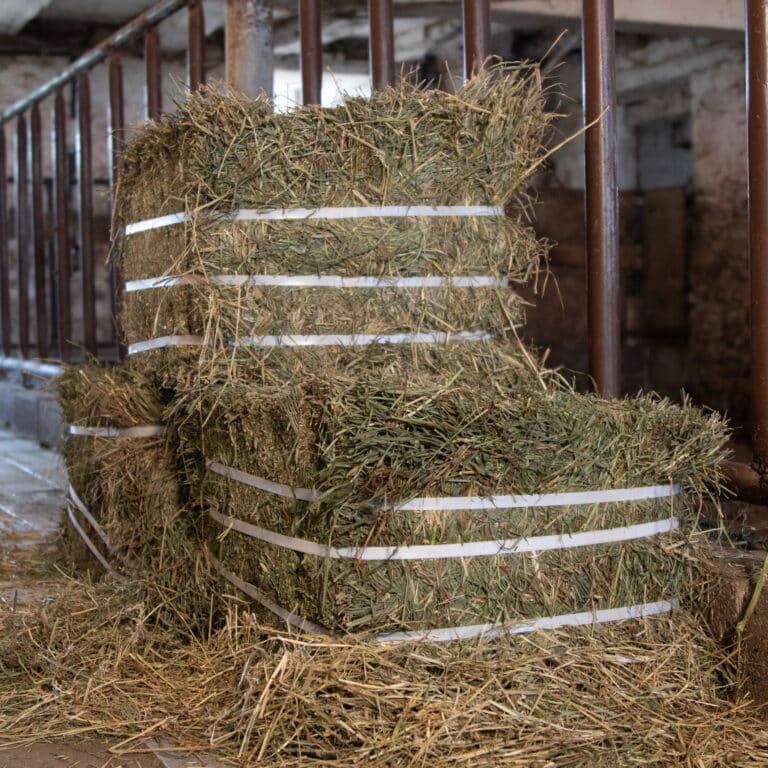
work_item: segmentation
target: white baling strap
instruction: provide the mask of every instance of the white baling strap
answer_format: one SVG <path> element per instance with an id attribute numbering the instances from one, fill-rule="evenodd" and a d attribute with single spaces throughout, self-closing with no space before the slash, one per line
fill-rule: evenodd
<path id="1" fill-rule="evenodd" d="M 675 517 L 622 527 L 581 532 L 509 539 L 426 545 L 338 547 L 285 535 L 209 510 L 209 516 L 224 527 L 279 547 L 306 554 L 325 558 L 360 561 L 423 560 L 515 555 L 524 553 L 576 548 L 614 543 L 651 537 L 679 529 L 679 519 Z"/>
<path id="2" fill-rule="evenodd" d="M 225 274 L 206 276 L 194 274 L 190 275 L 173 275 L 161 277 L 132 280 L 125 283 L 125 293 L 188 285 L 215 285 L 236 286 L 320 288 L 343 289 L 411 289 L 453 287 L 464 288 L 489 288 L 506 287 L 510 284 L 507 278 L 484 276 L 438 276 L 396 277 L 317 275 L 297 275 Z"/>
<path id="3" fill-rule="evenodd" d="M 416 497 L 406 501 L 393 503 L 391 508 L 396 511 L 449 511 L 586 505 L 590 504 L 657 499 L 680 495 L 680 484 L 670 484 L 617 489 L 610 489 L 542 494 L 438 497 Z M 206 467 L 217 474 L 276 495 L 307 501 L 316 501 L 322 498 L 322 492 L 315 489 L 295 487 L 274 482 L 207 458 Z"/>
<path id="4" fill-rule="evenodd" d="M 229 343 L 229 347 L 254 347 L 258 348 L 291 347 L 364 346 L 379 344 L 441 344 L 461 342 L 475 342 L 493 339 L 497 335 L 493 333 L 476 331 L 465 331 L 461 332 L 434 332 L 386 334 L 322 335 L 269 335 L 241 337 Z M 127 351 L 131 355 L 146 351 L 179 346 L 203 346 L 204 342 L 203 337 L 188 335 L 160 337 L 130 344 Z"/>
<path id="5" fill-rule="evenodd" d="M 86 436 L 110 438 L 139 438 L 150 437 L 165 434 L 167 428 L 162 425 L 145 425 L 126 428 L 70 425 L 68 430 L 70 435 L 81 436 Z"/>
<path id="6" fill-rule="evenodd" d="M 408 643 L 436 643 L 530 633 L 539 630 L 557 629 L 564 627 L 588 626 L 634 619 L 669 613 L 677 607 L 677 600 L 661 600 L 654 602 L 614 608 L 565 614 L 512 623 L 488 623 L 426 630 L 383 633 L 372 637 L 374 643 L 398 645 Z M 334 636 L 328 630 L 278 605 L 252 584 L 243 580 L 228 569 L 214 556 L 210 555 L 213 566 L 225 579 L 279 617 L 289 625 L 308 633 L 327 636 Z"/>
<path id="7" fill-rule="evenodd" d="M 439 206 L 419 205 L 408 206 L 368 206 L 346 207 L 290 208 L 272 209 L 268 210 L 242 209 L 230 215 L 218 216 L 225 221 L 269 221 L 292 220 L 333 220 L 371 218 L 442 217 L 498 217 L 504 215 L 504 208 L 500 206 L 475 205 Z M 180 212 L 127 224 L 125 228 L 126 236 L 176 225 L 191 220 L 196 215 Z"/>
<path id="8" fill-rule="evenodd" d="M 101 526 L 91 514 L 85 505 L 81 500 L 70 483 L 68 490 L 71 501 L 86 519 L 110 552 L 113 553 L 113 548 L 110 538 Z"/>

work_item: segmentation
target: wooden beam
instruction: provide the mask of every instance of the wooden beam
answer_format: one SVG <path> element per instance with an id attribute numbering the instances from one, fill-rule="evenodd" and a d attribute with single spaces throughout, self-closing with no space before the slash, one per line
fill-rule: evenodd
<path id="1" fill-rule="evenodd" d="M 226 78 L 229 85 L 244 95 L 255 97 L 262 91 L 271 97 L 273 92 L 273 32 L 272 28 L 273 0 L 227 0 L 226 41 Z"/>

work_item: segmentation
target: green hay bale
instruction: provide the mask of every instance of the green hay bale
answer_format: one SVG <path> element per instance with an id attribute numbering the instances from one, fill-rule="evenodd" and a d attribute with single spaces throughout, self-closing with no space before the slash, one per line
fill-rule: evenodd
<path id="1" fill-rule="evenodd" d="M 276 483 L 321 491 L 317 502 L 278 496 L 207 471 L 201 491 L 202 503 L 211 511 L 281 534 L 337 547 L 425 545 L 503 539 L 621 527 L 680 515 L 690 520 L 698 497 L 715 483 L 726 435 L 720 418 L 645 396 L 609 402 L 520 375 L 514 380 L 437 382 L 425 379 L 387 388 L 351 377 L 271 388 L 232 381 L 220 387 L 209 383 L 188 398 L 187 410 L 200 420 L 204 457 Z M 692 574 L 684 556 L 687 535 L 681 531 L 629 542 L 536 553 L 458 559 L 357 561 L 303 554 L 249 537 L 212 521 L 213 551 L 225 567 L 285 608 L 335 631 L 374 631 L 417 630 L 496 621 L 513 621 L 676 598 L 689 587 Z M 396 510 L 397 503 L 416 497 L 554 493 L 674 483 L 684 486 L 681 499 L 570 507 L 434 512 Z"/>
<path id="2" fill-rule="evenodd" d="M 142 580 L 151 596 L 148 601 L 165 620 L 195 623 L 208 608 L 205 592 L 207 564 L 200 551 L 197 522 L 186 509 L 177 458 L 176 437 L 172 432 L 144 437 L 113 437 L 67 434 L 62 450 L 71 486 L 108 538 L 108 544 L 101 539 L 74 504 L 70 503 L 70 509 L 110 566 L 122 577 Z M 146 373 L 131 367 L 101 367 L 93 365 L 80 368 L 67 366 L 58 381 L 58 395 L 66 424 L 75 426 L 120 429 L 165 424 L 164 412 L 168 404 L 168 394 Z M 65 518 L 65 546 L 77 536 L 69 520 Z M 74 553 L 83 550 L 79 544 Z"/>
<path id="3" fill-rule="evenodd" d="M 176 113 L 147 128 L 125 152 L 117 202 L 118 222 L 126 224 L 179 211 L 188 215 L 185 223 L 121 237 L 121 266 L 126 280 L 182 276 L 206 279 L 222 275 L 375 277 L 384 279 L 416 277 L 488 277 L 520 283 L 534 277 L 544 252 L 525 220 L 525 186 L 538 157 L 546 122 L 541 85 L 536 67 L 498 67 L 468 82 L 457 95 L 410 86 L 377 92 L 369 99 L 350 99 L 338 108 L 302 107 L 287 115 L 268 115 L 267 104 L 209 92 L 192 96 Z M 523 321 L 522 301 L 510 287 L 470 287 L 451 284 L 435 288 L 300 288 L 197 284 L 128 291 L 122 321 L 129 344 L 171 334 L 204 336 L 209 354 L 263 358 L 273 353 L 259 349 L 228 350 L 235 338 L 266 335 L 367 334 L 486 332 L 507 336 Z M 239 222 L 227 217 L 238 209 L 306 208 L 373 205 L 491 205 L 509 208 L 508 216 Z M 139 364 L 155 369 L 168 363 L 168 353 L 138 353 Z M 336 348 L 314 355 L 322 369 L 336 363 Z M 174 363 L 201 364 L 192 351 L 170 353 Z M 408 359 L 410 352 L 396 346 L 386 349 L 393 358 Z M 303 357 L 305 350 L 283 355 Z"/>

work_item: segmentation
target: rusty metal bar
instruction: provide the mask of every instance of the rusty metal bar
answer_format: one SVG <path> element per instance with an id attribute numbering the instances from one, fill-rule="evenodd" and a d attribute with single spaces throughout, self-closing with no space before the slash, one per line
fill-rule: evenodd
<path id="1" fill-rule="evenodd" d="M 84 348 L 90 354 L 96 356 L 97 347 L 94 271 L 93 190 L 90 83 L 88 73 L 80 74 L 77 82 L 78 104 L 77 117 L 78 129 L 77 134 L 79 205 L 80 250 L 81 256 Z"/>
<path id="2" fill-rule="evenodd" d="M 768 210 L 768 97 L 768 0 L 747 0 L 746 11 L 748 138 L 749 177 L 748 182 L 749 214 L 751 340 L 753 447 L 756 461 L 762 472 L 768 470 Z"/>
<path id="3" fill-rule="evenodd" d="M 45 229 L 43 217 L 43 181 L 42 158 L 42 135 L 39 103 L 34 103 L 30 111 L 31 174 L 32 186 L 32 222 L 34 265 L 35 305 L 37 357 L 45 359 L 48 355 L 48 318 L 46 288 Z"/>
<path id="4" fill-rule="evenodd" d="M 21 354 L 25 358 L 29 356 L 29 317 L 28 294 L 29 211 L 28 188 L 28 141 L 26 117 L 22 114 L 17 117 L 17 125 L 16 168 L 15 172 L 17 199 L 17 225 L 16 229 L 18 278 L 17 279 L 18 301 L 19 335 L 19 346 Z"/>
<path id="5" fill-rule="evenodd" d="M 619 244 L 618 227 L 618 192 L 616 170 L 616 119 L 614 0 L 584 0 L 582 33 L 584 106 L 586 124 L 591 125 L 586 132 L 586 212 L 589 334 L 590 338 L 590 369 L 598 392 L 606 397 L 619 397 L 621 356 L 620 343 Z"/>
<path id="6" fill-rule="evenodd" d="M 322 72 L 322 53 L 320 0 L 300 0 L 301 71 L 303 100 L 303 104 L 321 104 Z"/>
<path id="7" fill-rule="evenodd" d="M 33 102 L 38 101 L 57 90 L 61 86 L 73 80 L 81 73 L 92 68 L 104 60 L 114 51 L 125 45 L 142 33 L 145 29 L 153 27 L 187 5 L 188 0 L 167 0 L 159 3 L 121 28 L 111 36 L 79 58 L 61 73 L 0 113 L 0 124 L 24 112 Z"/>
<path id="8" fill-rule="evenodd" d="M 109 156 L 110 160 L 109 167 L 110 201 L 110 211 L 114 203 L 114 191 L 117 185 L 119 160 L 125 145 L 125 128 L 122 62 L 119 54 L 115 53 L 109 58 L 109 113 L 110 125 Z M 122 303 L 123 284 L 120 267 L 116 260 L 116 254 L 112 249 L 110 260 L 111 301 L 115 336 L 119 358 L 124 357 L 125 351 L 122 341 L 120 326 L 120 310 Z"/>
<path id="9" fill-rule="evenodd" d="M 274 65 L 274 54 L 272 21 L 273 15 L 273 0 L 227 0 L 226 39 L 226 81 L 236 90 L 250 97 L 257 97 L 262 91 L 271 97 L 273 91 Z"/>
<path id="10" fill-rule="evenodd" d="M 370 66 L 373 88 L 377 90 L 382 89 L 395 83 L 395 66 L 393 20 L 393 5 L 392 0 L 369 0 L 370 35 L 369 40 L 369 54 Z"/>
<path id="11" fill-rule="evenodd" d="M 54 103 L 53 126 L 53 138 L 55 194 L 55 224 L 56 282 L 59 352 L 63 361 L 70 362 L 73 355 L 70 288 L 69 282 L 72 271 L 71 267 L 68 213 L 68 198 L 69 182 L 66 127 L 67 123 L 67 113 L 63 94 L 61 88 L 56 91 Z"/>
<path id="12" fill-rule="evenodd" d="M 157 27 L 149 27 L 145 32 L 144 42 L 145 46 L 146 81 L 145 104 L 145 115 L 148 120 L 156 120 L 160 116 L 162 109 L 162 69 L 159 36 Z"/>
<path id="13" fill-rule="evenodd" d="M 187 74 L 189 87 L 192 91 L 196 90 L 205 83 L 205 35 L 204 14 L 202 0 L 191 0 L 188 11 L 188 31 Z"/>
<path id="14" fill-rule="evenodd" d="M 6 183 L 7 175 L 6 141 L 4 131 L 0 131 L 0 337 L 2 341 L 3 354 L 8 357 L 11 353 L 11 322 L 10 299 L 10 272 L 8 246 L 9 232 L 8 227 L 7 196 L 7 187 Z"/>
<path id="15" fill-rule="evenodd" d="M 464 75 L 467 79 L 482 69 L 491 53 L 490 0 L 463 0 L 464 66 Z"/>

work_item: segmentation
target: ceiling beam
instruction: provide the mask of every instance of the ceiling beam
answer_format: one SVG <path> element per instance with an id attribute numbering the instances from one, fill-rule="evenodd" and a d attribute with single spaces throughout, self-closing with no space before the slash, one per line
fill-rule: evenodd
<path id="1" fill-rule="evenodd" d="M 0 17 L 0 34 L 9 35 L 15 35 L 30 21 L 36 17 L 41 10 L 49 5 L 52 0 L 4 0 L 2 3 Z"/>
<path id="2" fill-rule="evenodd" d="M 632 0 L 615 0 L 615 11 L 616 25 L 626 30 L 652 30 L 657 31 L 708 33 L 736 32 L 743 35 L 744 27 L 744 0 L 720 0 L 716 2 L 704 2 L 700 0 Z M 492 0 L 492 10 L 544 20 L 572 21 L 581 18 L 582 0 Z"/>

